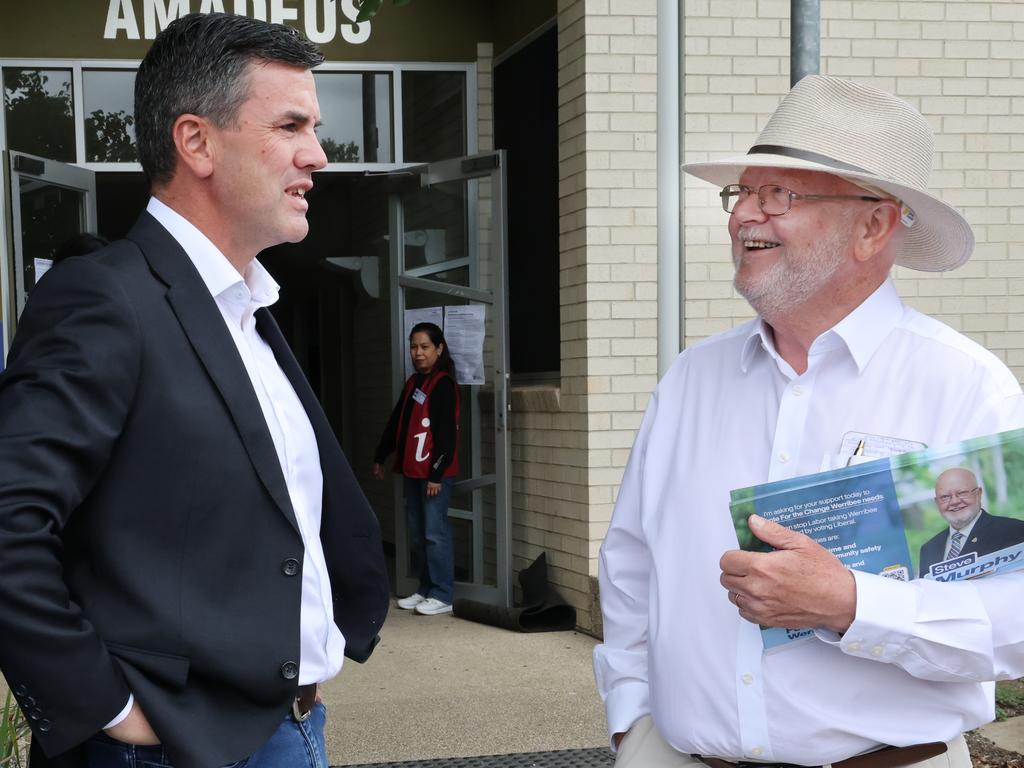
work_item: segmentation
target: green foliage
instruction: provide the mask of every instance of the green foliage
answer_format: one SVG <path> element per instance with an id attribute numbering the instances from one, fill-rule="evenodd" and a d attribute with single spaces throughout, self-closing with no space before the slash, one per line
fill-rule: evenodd
<path id="1" fill-rule="evenodd" d="M 75 161 L 73 110 L 70 81 L 63 81 L 56 90 L 47 87 L 50 77 L 42 71 L 31 69 L 4 69 L 4 106 L 9 148 L 48 158 L 71 162 Z"/>
<path id="2" fill-rule="evenodd" d="M 359 10 L 356 20 L 356 23 L 368 21 L 374 17 L 380 10 L 383 5 L 383 0 L 357 0 L 356 4 Z M 400 7 L 408 4 L 412 0 L 392 0 L 393 6 Z"/>
<path id="3" fill-rule="evenodd" d="M 86 157 L 91 162 L 135 162 L 139 159 L 129 131 L 134 123 L 134 117 L 123 110 L 108 112 L 101 110 L 94 110 L 85 120 Z"/>
<path id="4" fill-rule="evenodd" d="M 355 142 L 339 143 L 330 138 L 323 138 L 320 143 L 329 162 L 336 163 L 359 162 L 359 146 Z"/>
<path id="5" fill-rule="evenodd" d="M 21 768 L 28 765 L 28 745 L 29 729 L 25 720 L 10 691 L 8 691 L 4 705 L 0 710 L 0 768 Z"/>
<path id="6" fill-rule="evenodd" d="M 996 683 L 995 701 L 996 705 L 996 720 L 1001 721 L 1013 717 L 1024 715 L 1024 678 L 1016 680 L 1000 681 Z"/>

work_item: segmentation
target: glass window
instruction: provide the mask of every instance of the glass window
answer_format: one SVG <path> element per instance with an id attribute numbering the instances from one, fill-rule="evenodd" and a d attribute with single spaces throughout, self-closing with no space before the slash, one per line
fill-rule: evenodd
<path id="1" fill-rule="evenodd" d="M 404 162 L 427 162 L 458 157 L 466 155 L 466 77 L 464 72 L 411 70 L 402 72 L 402 89 Z"/>
<path id="2" fill-rule="evenodd" d="M 75 135 L 73 115 L 72 77 L 71 70 L 3 68 L 3 95 L 8 149 L 66 162 L 75 162 Z"/>
<path id="3" fill-rule="evenodd" d="M 88 70 L 83 72 L 83 94 L 86 162 L 137 162 L 134 127 L 133 102 L 135 70 Z"/>
<path id="4" fill-rule="evenodd" d="M 318 133 L 329 162 L 393 162 L 391 75 L 386 73 L 315 72 L 315 78 L 322 123 Z"/>

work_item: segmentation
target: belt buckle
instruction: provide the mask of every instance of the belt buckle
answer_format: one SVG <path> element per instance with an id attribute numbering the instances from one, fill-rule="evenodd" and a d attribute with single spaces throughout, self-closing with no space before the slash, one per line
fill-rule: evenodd
<path id="1" fill-rule="evenodd" d="M 301 712 L 299 708 L 299 700 L 297 696 L 293 701 L 292 706 L 292 712 L 293 716 L 298 723 L 302 723 L 309 719 L 312 713 L 312 708 L 304 713 Z"/>

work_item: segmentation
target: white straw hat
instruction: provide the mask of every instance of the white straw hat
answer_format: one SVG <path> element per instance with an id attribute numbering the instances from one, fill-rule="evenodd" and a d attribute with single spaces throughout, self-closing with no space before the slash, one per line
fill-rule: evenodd
<path id="1" fill-rule="evenodd" d="M 881 191 L 904 202 L 903 222 L 907 229 L 895 263 L 922 271 L 946 271 L 965 263 L 973 251 L 974 237 L 969 224 L 960 213 L 927 191 L 933 156 L 933 136 L 929 124 L 915 108 L 903 100 L 875 88 L 839 78 L 811 75 L 798 82 L 781 102 L 747 155 L 712 161 L 684 164 L 682 170 L 719 186 L 737 183 L 746 167 L 772 167 L 826 172 Z"/>

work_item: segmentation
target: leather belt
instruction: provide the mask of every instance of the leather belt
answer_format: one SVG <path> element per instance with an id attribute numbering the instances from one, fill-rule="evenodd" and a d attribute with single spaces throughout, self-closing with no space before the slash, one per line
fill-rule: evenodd
<path id="1" fill-rule="evenodd" d="M 875 751 L 852 757 L 831 764 L 831 768 L 898 768 L 920 762 L 947 752 L 947 745 L 941 741 L 904 747 L 884 747 Z M 743 761 L 733 762 L 718 758 L 694 755 L 694 757 L 712 768 L 805 768 L 807 767 L 786 763 L 763 763 Z"/>
<path id="2" fill-rule="evenodd" d="M 301 723 L 308 719 L 316 703 L 317 693 L 317 684 L 300 685 L 292 706 L 292 714 L 296 721 Z"/>

